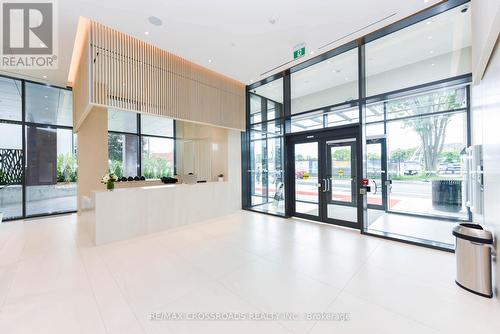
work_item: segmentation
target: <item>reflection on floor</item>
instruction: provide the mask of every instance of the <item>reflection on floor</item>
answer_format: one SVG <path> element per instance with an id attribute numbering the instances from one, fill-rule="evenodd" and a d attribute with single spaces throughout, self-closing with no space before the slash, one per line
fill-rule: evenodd
<path id="1" fill-rule="evenodd" d="M 457 223 L 452 221 L 417 217 L 400 214 L 388 213 L 384 211 L 369 209 L 367 220 L 369 225 L 368 232 L 378 232 L 387 233 L 396 238 L 403 236 L 413 238 L 444 244 L 450 248 L 454 248 L 455 243 L 455 239 L 452 234 L 452 229 Z"/>
<path id="2" fill-rule="evenodd" d="M 353 206 L 340 205 L 336 204 L 328 204 L 328 218 L 344 221 L 353 222 L 357 222 L 357 207 Z"/>
<path id="3" fill-rule="evenodd" d="M 252 210 L 268 213 L 282 215 L 284 215 L 285 212 L 284 201 L 280 201 L 280 202 L 276 204 L 275 202 L 266 203 L 252 206 Z"/>
<path id="4" fill-rule="evenodd" d="M 77 227 L 75 215 L 0 224 L 0 333 L 100 334 L 199 333 L 310 333 L 406 333 L 411 334 L 476 333 L 480 325 L 481 333 L 497 333 L 500 326 L 500 304 L 495 300 L 480 297 L 463 290 L 454 283 L 455 270 L 453 254 L 362 235 L 357 230 L 244 211 L 182 228 L 98 247 L 92 245 L 86 233 Z M 249 312 L 294 312 L 302 320 L 250 321 L 183 321 L 151 320 L 152 311 L 164 315 L 180 312 L 202 313 L 219 312 L 238 314 Z M 305 314 L 312 312 L 335 315 L 348 314 L 349 321 L 304 320 Z"/>

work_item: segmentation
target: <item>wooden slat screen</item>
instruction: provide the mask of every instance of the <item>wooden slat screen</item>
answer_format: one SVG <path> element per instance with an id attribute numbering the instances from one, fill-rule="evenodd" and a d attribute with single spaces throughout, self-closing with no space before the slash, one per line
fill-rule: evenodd
<path id="1" fill-rule="evenodd" d="M 131 36 L 117 31 L 91 20 L 90 26 L 91 84 L 90 103 L 93 104 L 184 120 L 211 124 L 241 130 L 245 130 L 245 88 L 244 84 L 188 61 L 171 53 L 160 49 Z"/>

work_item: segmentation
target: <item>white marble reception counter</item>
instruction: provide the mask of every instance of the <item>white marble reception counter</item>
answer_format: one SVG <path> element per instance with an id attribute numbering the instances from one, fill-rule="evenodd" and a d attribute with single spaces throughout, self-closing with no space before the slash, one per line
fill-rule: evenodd
<path id="1" fill-rule="evenodd" d="M 229 182 L 210 182 L 191 185 L 187 184 L 161 185 L 116 189 L 111 191 L 93 191 L 90 206 L 85 215 L 85 220 L 96 244 L 99 245 L 182 226 L 228 214 L 241 208 L 240 197 L 235 198 L 235 185 Z"/>

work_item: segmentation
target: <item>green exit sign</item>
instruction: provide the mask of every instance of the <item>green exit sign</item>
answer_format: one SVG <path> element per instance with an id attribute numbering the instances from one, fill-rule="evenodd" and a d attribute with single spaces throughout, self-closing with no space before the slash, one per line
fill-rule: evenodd
<path id="1" fill-rule="evenodd" d="M 297 44 L 293 49 L 293 54 L 294 60 L 304 56 L 305 54 L 305 47 L 306 47 L 305 43 L 299 43 L 301 44 Z"/>
<path id="2" fill-rule="evenodd" d="M 293 56 L 294 54 L 294 59 L 300 58 L 301 57 L 305 55 L 305 47 L 303 47 L 299 49 L 294 51 Z"/>

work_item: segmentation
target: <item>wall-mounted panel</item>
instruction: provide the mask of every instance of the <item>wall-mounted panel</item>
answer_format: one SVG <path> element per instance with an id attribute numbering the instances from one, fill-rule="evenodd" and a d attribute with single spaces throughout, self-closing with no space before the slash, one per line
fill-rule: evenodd
<path id="1" fill-rule="evenodd" d="M 82 38 L 81 55 L 76 77 L 69 79 L 70 83 L 74 83 L 74 91 L 82 89 L 75 101 L 75 106 L 79 113 L 84 114 L 80 99 L 88 98 L 88 104 L 128 110 L 152 115 L 165 116 L 177 119 L 210 124 L 223 127 L 244 130 L 245 126 L 245 85 L 239 82 L 198 65 L 125 34 L 93 21 L 87 20 L 88 38 Z M 87 95 L 83 81 L 89 82 L 90 91 Z"/>

